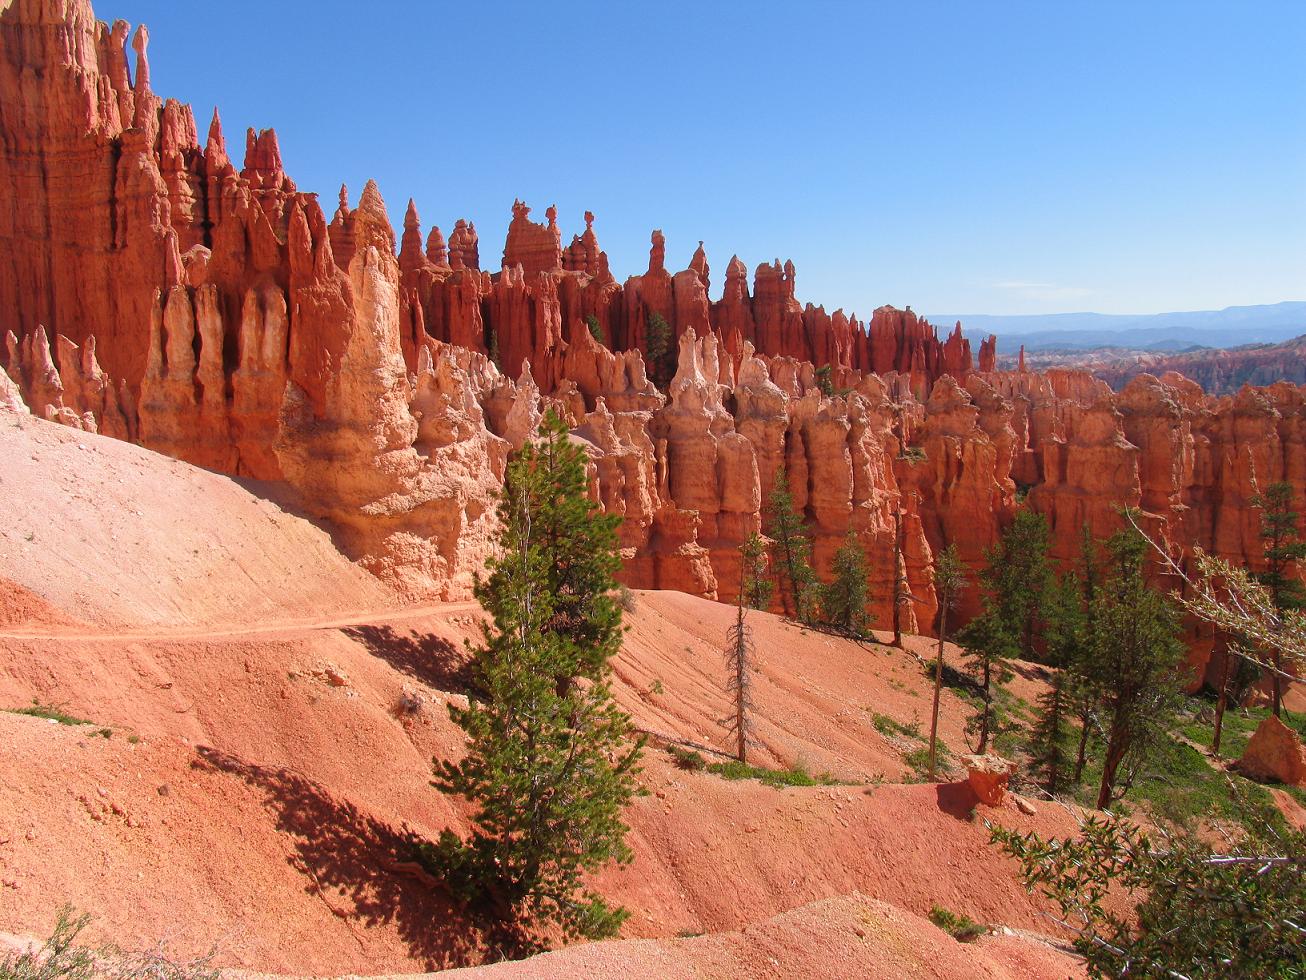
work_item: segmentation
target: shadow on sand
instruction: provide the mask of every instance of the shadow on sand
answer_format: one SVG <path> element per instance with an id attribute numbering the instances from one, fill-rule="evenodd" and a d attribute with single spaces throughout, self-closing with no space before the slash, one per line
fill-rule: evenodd
<path id="1" fill-rule="evenodd" d="M 971 812 L 979 804 L 979 799 L 967 781 L 962 782 L 938 784 L 936 788 L 938 806 L 941 810 L 958 819 L 969 822 L 971 818 Z"/>
<path id="2" fill-rule="evenodd" d="M 306 893 L 319 895 L 337 917 L 343 919 L 366 949 L 358 928 L 392 923 L 414 958 L 422 961 L 428 971 L 466 965 L 480 960 L 476 928 L 446 895 L 404 872 L 404 866 L 412 862 L 415 840 L 330 794 L 317 784 L 289 770 L 253 764 L 212 748 L 200 748 L 193 767 L 236 776 L 262 793 L 279 831 L 289 836 L 296 852 L 288 861 L 304 876 Z"/>
<path id="3" fill-rule="evenodd" d="M 428 634 L 403 634 L 388 625 L 359 625 L 341 628 L 341 632 L 365 646 L 369 653 L 385 661 L 398 671 L 429 687 L 448 692 L 469 693 L 472 687 L 471 656 L 444 638 Z"/>

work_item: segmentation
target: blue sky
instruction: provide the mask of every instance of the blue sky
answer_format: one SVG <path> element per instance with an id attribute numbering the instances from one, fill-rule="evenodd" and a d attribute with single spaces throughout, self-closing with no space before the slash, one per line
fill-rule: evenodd
<path id="1" fill-rule="evenodd" d="M 732 252 L 749 264 L 792 257 L 798 269 L 798 298 L 865 314 L 885 303 L 929 310 L 1008 314 L 1084 310 L 1145 313 L 1306 298 L 1306 2 L 899 2 L 849 3 L 570 2 L 350 3 L 331 0 L 203 4 L 173 0 L 95 0 L 98 17 L 148 24 L 155 91 L 194 103 L 202 130 L 217 103 L 235 156 L 242 152 L 244 127 L 276 126 L 290 175 L 332 205 L 342 180 L 356 197 L 368 177 L 376 179 L 396 220 L 412 196 L 426 225 L 467 217 L 478 224 L 483 265 L 496 269 L 514 196 L 528 200 L 538 217 L 556 202 L 565 239 L 582 230 L 584 209 L 597 213 L 596 231 L 618 278 L 644 270 L 651 228 L 665 230 L 669 265 L 683 269 L 701 238 L 712 263 L 714 296 Z"/>

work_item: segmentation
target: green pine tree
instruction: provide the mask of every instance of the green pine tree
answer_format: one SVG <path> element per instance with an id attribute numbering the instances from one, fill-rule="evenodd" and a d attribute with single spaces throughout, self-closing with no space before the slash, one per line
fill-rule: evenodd
<path id="1" fill-rule="evenodd" d="M 606 344 L 606 340 L 604 334 L 601 324 L 597 316 L 593 314 L 589 314 L 585 316 L 584 321 L 593 339 L 600 344 Z"/>
<path id="2" fill-rule="evenodd" d="M 451 718 L 468 736 L 467 754 L 460 762 L 436 761 L 434 786 L 472 802 L 475 830 L 467 842 L 446 829 L 437 845 L 426 849 L 425 860 L 445 876 L 453 892 L 475 909 L 490 916 L 510 942 L 526 949 L 553 922 L 569 937 L 597 938 L 615 935 L 626 914 L 583 886 L 582 876 L 609 863 L 630 860 L 621 813 L 637 792 L 635 781 L 642 742 L 631 744 L 629 719 L 613 702 L 608 660 L 620 644 L 621 609 L 610 597 L 617 565 L 613 523 L 592 513 L 575 449 L 555 415 L 542 423 L 539 438 L 510 463 L 499 509 L 501 555 L 488 563 L 489 576 L 477 582 L 476 595 L 494 623 L 485 627 L 473 661 L 475 695 L 465 707 L 449 704 Z M 577 525 L 586 513 L 592 528 L 584 532 Z"/>
<path id="3" fill-rule="evenodd" d="M 822 591 L 822 610 L 825 621 L 841 630 L 854 636 L 862 636 L 869 625 L 870 617 L 866 609 L 869 593 L 865 552 L 855 531 L 850 529 L 843 543 L 835 553 L 832 567 L 833 579 Z"/>
<path id="4" fill-rule="evenodd" d="M 812 607 L 817 584 L 810 562 L 812 543 L 805 519 L 796 509 L 788 481 L 787 472 L 783 466 L 777 470 L 766 513 L 766 533 L 772 542 L 772 566 L 785 613 L 808 623 L 815 611 Z"/>
<path id="5" fill-rule="evenodd" d="M 598 680 L 620 647 L 622 632 L 620 607 L 615 578 L 621 567 L 618 536 L 620 516 L 603 514 L 599 505 L 590 498 L 585 451 L 571 440 L 566 426 L 551 409 L 540 424 L 538 440 L 524 446 L 515 463 L 518 483 L 534 529 L 534 540 L 545 561 L 545 586 L 549 592 L 552 611 L 545 628 L 566 638 L 579 657 L 573 672 L 557 676 L 561 694 L 575 676 Z"/>
<path id="6" fill-rule="evenodd" d="M 1041 772 L 1047 793 L 1058 793 L 1070 756 L 1068 744 L 1073 726 L 1072 697 L 1083 666 L 1088 637 L 1083 597 L 1083 586 L 1077 574 L 1070 572 L 1062 576 L 1050 591 L 1046 607 L 1045 662 L 1054 669 L 1048 689 L 1038 700 L 1037 714 L 1029 737 L 1029 749 L 1033 765 Z"/>
<path id="7" fill-rule="evenodd" d="M 742 603 L 749 608 L 765 611 L 769 608 L 775 584 L 768 575 L 767 548 L 765 540 L 758 533 L 752 533 L 740 547 Z"/>
<path id="8" fill-rule="evenodd" d="M 670 326 L 663 316 L 655 312 L 650 312 L 646 319 L 646 353 L 649 377 L 659 388 L 666 388 L 675 372 L 669 363 L 672 359 L 673 347 L 673 340 Z"/>
<path id="9" fill-rule="evenodd" d="M 1295 573 L 1298 562 L 1306 557 L 1306 541 L 1302 540 L 1298 529 L 1299 515 L 1294 508 L 1292 483 L 1277 481 L 1252 498 L 1252 504 L 1262 510 L 1260 536 L 1264 544 L 1265 571 L 1254 577 L 1269 590 L 1275 606 L 1281 612 L 1306 609 L 1306 586 Z M 1272 653 L 1272 701 L 1274 714 L 1281 717 L 1283 693 L 1283 665 L 1281 654 Z"/>
<path id="10" fill-rule="evenodd" d="M 1097 807 L 1104 810 L 1127 790 L 1132 776 L 1158 739 L 1167 737 L 1167 727 L 1174 713 L 1184 646 L 1179 637 L 1179 618 L 1169 599 L 1147 582 L 1145 572 L 1146 541 L 1132 529 L 1114 534 L 1107 542 L 1108 574 L 1096 597 L 1092 633 L 1085 672 L 1091 685 L 1100 693 L 1102 717 L 1106 742 Z"/>
<path id="11" fill-rule="evenodd" d="M 1101 572 L 1096 543 L 1089 526 L 1086 522 L 1081 527 L 1080 557 L 1075 576 L 1081 591 L 1079 606 L 1083 620 L 1079 625 L 1083 641 L 1075 657 L 1069 660 L 1065 675 L 1061 678 L 1064 697 L 1080 728 L 1072 780 L 1075 785 L 1080 784 L 1087 761 L 1091 739 L 1095 730 L 1099 706 L 1098 692 L 1087 669 L 1087 659 L 1091 651 L 1090 639 L 1095 635 L 1094 618 L 1100 586 Z"/>
<path id="12" fill-rule="evenodd" d="M 827 397 L 833 397 L 835 393 L 832 380 L 832 366 L 827 364 L 815 369 L 814 376 L 814 380 L 817 388 Z"/>
<path id="13" fill-rule="evenodd" d="M 1019 652 L 1018 642 L 1001 617 L 991 605 L 991 598 L 985 597 L 983 611 L 957 634 L 957 640 L 967 652 L 967 666 L 975 677 L 980 688 L 981 703 L 977 711 L 967 722 L 967 734 L 976 739 L 976 754 L 984 754 L 1001 721 L 996 714 L 993 692 L 994 685 L 1010 679 L 1009 661 L 1016 658 Z"/>
<path id="14" fill-rule="evenodd" d="M 995 595 L 996 607 L 1005 627 L 1017 640 L 1020 658 L 1027 660 L 1037 660 L 1036 642 L 1053 574 L 1048 560 L 1049 532 L 1047 521 L 1042 515 L 1026 510 L 1019 510 L 1011 526 L 1003 532 L 997 546 L 986 555 L 988 566 L 982 577 L 985 587 Z"/>
<path id="15" fill-rule="evenodd" d="M 939 608 L 938 642 L 936 656 L 929 747 L 929 779 L 935 778 L 937 755 L 937 729 L 943 677 L 943 658 L 948 626 L 948 613 L 956 607 L 967 580 L 966 569 L 954 544 L 949 546 L 936 556 L 934 564 L 934 586 Z"/>

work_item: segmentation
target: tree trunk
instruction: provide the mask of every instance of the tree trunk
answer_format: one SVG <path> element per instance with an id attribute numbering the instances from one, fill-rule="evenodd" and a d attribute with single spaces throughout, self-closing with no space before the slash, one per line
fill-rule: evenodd
<path id="1" fill-rule="evenodd" d="M 1272 662 L 1274 669 L 1272 676 L 1273 714 L 1277 718 L 1281 718 L 1282 714 L 1283 679 L 1281 674 L 1282 668 L 1281 654 L 1275 650 L 1272 657 Z"/>
<path id="2" fill-rule="evenodd" d="M 1087 745 L 1090 732 L 1090 715 L 1086 712 L 1080 716 L 1081 732 L 1078 747 L 1073 779 L 1075 784 L 1080 784 L 1087 759 Z"/>
<path id="3" fill-rule="evenodd" d="M 1062 678 L 1059 674 L 1053 685 L 1049 715 L 1050 742 L 1047 762 L 1048 772 L 1047 792 L 1051 795 L 1055 795 L 1058 788 L 1058 780 L 1061 763 L 1060 729 L 1062 706 Z"/>
<path id="4" fill-rule="evenodd" d="M 934 780 L 936 773 L 937 728 L 941 695 L 947 606 L 946 596 L 941 604 L 939 635 L 935 668 L 932 714 L 929 747 L 929 779 Z"/>
<path id="5" fill-rule="evenodd" d="M 1118 726 L 1113 725 L 1104 759 L 1103 772 L 1096 806 L 1097 810 L 1105 810 L 1110 804 L 1118 769 L 1128 748 L 1128 740 Z"/>
<path id="6" fill-rule="evenodd" d="M 981 755 L 985 754 L 988 745 L 991 713 L 991 665 L 987 660 L 984 665 L 983 676 L 983 690 L 984 706 L 982 710 L 980 736 L 977 754 Z"/>
<path id="7" fill-rule="evenodd" d="M 1222 666 L 1212 741 L 1212 752 L 1217 756 L 1219 755 L 1222 735 L 1222 725 L 1228 699 L 1228 686 L 1231 662 L 1234 655 L 1226 646 L 1224 653 L 1224 662 Z"/>

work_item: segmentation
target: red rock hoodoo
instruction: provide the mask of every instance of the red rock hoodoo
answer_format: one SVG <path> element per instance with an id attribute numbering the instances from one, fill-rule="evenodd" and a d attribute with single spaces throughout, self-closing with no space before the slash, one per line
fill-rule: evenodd
<path id="1" fill-rule="evenodd" d="M 1119 394 L 1082 371 L 996 373 L 993 338 L 981 343 L 977 365 L 959 323 L 945 338 L 909 309 L 879 308 L 868 321 L 798 301 L 793 263 L 762 263 L 751 280 L 737 256 L 727 263 L 720 300 L 710 299 L 710 265 L 701 244 L 684 271 L 668 272 L 664 236 L 654 231 L 647 272 L 618 283 L 597 240 L 592 213 L 565 248 L 555 208 L 539 223 L 516 201 L 499 272 L 482 271 L 476 226 L 465 220 L 426 233 L 411 201 L 397 239 L 377 186 L 368 184 L 355 207 L 344 188 L 332 215 L 285 174 L 275 132 L 247 133 L 243 167 L 231 161 L 217 114 L 202 145 L 191 108 L 151 92 L 144 28 L 127 49 L 128 25 L 97 23 L 88 0 L 13 0 L 0 14 L 0 310 L 9 333 L 0 356 L 0 405 L 131 441 L 217 471 L 289 483 L 306 509 L 330 522 L 347 553 L 410 596 L 464 596 L 493 539 L 493 501 L 507 459 L 549 405 L 561 411 L 590 450 L 596 496 L 620 515 L 629 584 L 728 596 L 738 578 L 737 545 L 760 526 L 762 504 L 781 465 L 812 524 L 822 571 L 851 526 L 869 552 L 880 623 L 888 621 L 896 511 L 903 513 L 905 568 L 914 601 L 905 628 L 929 630 L 936 612 L 928 568 L 934 551 L 951 542 L 975 565 L 1013 514 L 1019 494 L 1050 520 L 1058 555 L 1072 556 L 1083 524 L 1103 536 L 1119 525 L 1119 505 L 1140 506 L 1161 538 L 1256 565 L 1261 551 L 1252 497 L 1256 480 L 1306 484 L 1302 389 L 1285 383 L 1214 399 L 1180 375 L 1135 377 Z M 645 372 L 646 326 L 657 313 L 677 341 L 675 377 L 660 391 Z"/>

